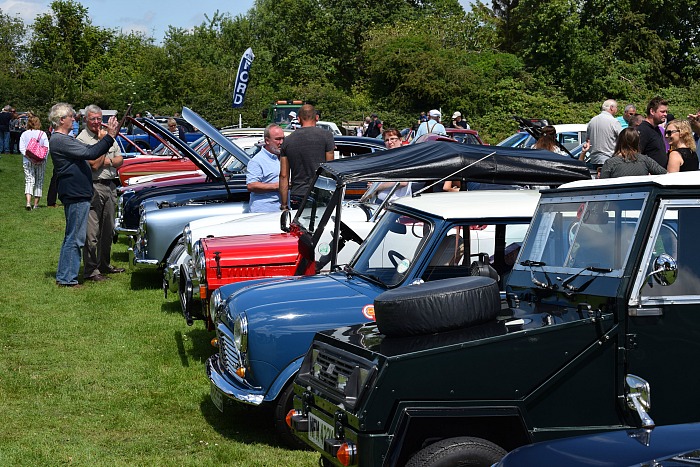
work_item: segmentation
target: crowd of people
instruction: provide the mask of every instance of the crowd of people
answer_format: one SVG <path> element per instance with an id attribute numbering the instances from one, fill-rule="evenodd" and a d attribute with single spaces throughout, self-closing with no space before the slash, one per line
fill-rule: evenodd
<path id="1" fill-rule="evenodd" d="M 584 147 L 580 157 L 597 167 L 601 178 L 607 178 L 638 175 L 661 174 L 672 172 L 699 170 L 699 154 L 695 136 L 700 135 L 700 112 L 688 115 L 686 119 L 676 119 L 668 111 L 669 101 L 657 96 L 647 104 L 645 114 L 638 114 L 635 105 L 626 105 L 622 116 L 615 118 L 618 108 L 617 102 L 611 99 L 604 102 L 601 107 L 601 112 L 590 120 L 587 126 L 588 140 Z"/>

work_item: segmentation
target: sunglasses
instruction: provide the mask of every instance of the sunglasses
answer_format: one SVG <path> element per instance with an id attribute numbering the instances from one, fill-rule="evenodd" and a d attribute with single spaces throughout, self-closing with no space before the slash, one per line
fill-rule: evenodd
<path id="1" fill-rule="evenodd" d="M 672 134 L 677 132 L 680 133 L 680 130 L 676 130 L 678 129 L 674 130 L 667 130 L 665 131 L 665 135 L 666 137 L 670 137 Z"/>

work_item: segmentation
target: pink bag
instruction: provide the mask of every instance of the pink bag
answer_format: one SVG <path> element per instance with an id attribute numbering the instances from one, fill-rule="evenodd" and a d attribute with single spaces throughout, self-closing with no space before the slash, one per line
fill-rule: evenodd
<path id="1" fill-rule="evenodd" d="M 35 138 L 31 138 L 27 145 L 25 155 L 32 163 L 37 164 L 43 163 L 46 159 L 48 151 L 47 147 L 40 144 L 39 137 L 40 139 L 41 133 L 40 136 Z"/>

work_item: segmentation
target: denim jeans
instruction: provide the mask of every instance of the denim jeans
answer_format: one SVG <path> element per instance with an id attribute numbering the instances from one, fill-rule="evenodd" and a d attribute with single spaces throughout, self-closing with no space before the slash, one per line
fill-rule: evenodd
<path id="1" fill-rule="evenodd" d="M 11 152 L 10 145 L 10 131 L 8 130 L 6 131 L 0 131 L 0 153 L 9 153 Z"/>
<path id="2" fill-rule="evenodd" d="M 56 278 L 57 283 L 62 284 L 74 284 L 78 283 L 78 275 L 80 266 L 82 247 L 84 246 L 86 237 L 87 221 L 90 209 L 90 201 L 72 203 L 64 205 L 66 224 L 64 240 L 61 247 L 58 264 Z"/>

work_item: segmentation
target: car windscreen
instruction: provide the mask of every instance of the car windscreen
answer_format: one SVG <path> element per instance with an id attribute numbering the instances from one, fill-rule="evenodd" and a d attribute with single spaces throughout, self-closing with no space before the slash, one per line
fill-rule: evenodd
<path id="1" fill-rule="evenodd" d="M 639 224 L 639 217 L 646 199 L 644 194 L 609 194 L 604 198 L 595 196 L 566 198 L 557 200 L 543 200 L 532 222 L 516 268 L 527 268 L 533 265 L 555 271 L 560 270 L 578 270 L 586 268 L 605 269 L 620 275 L 628 259 L 630 248 Z"/>

